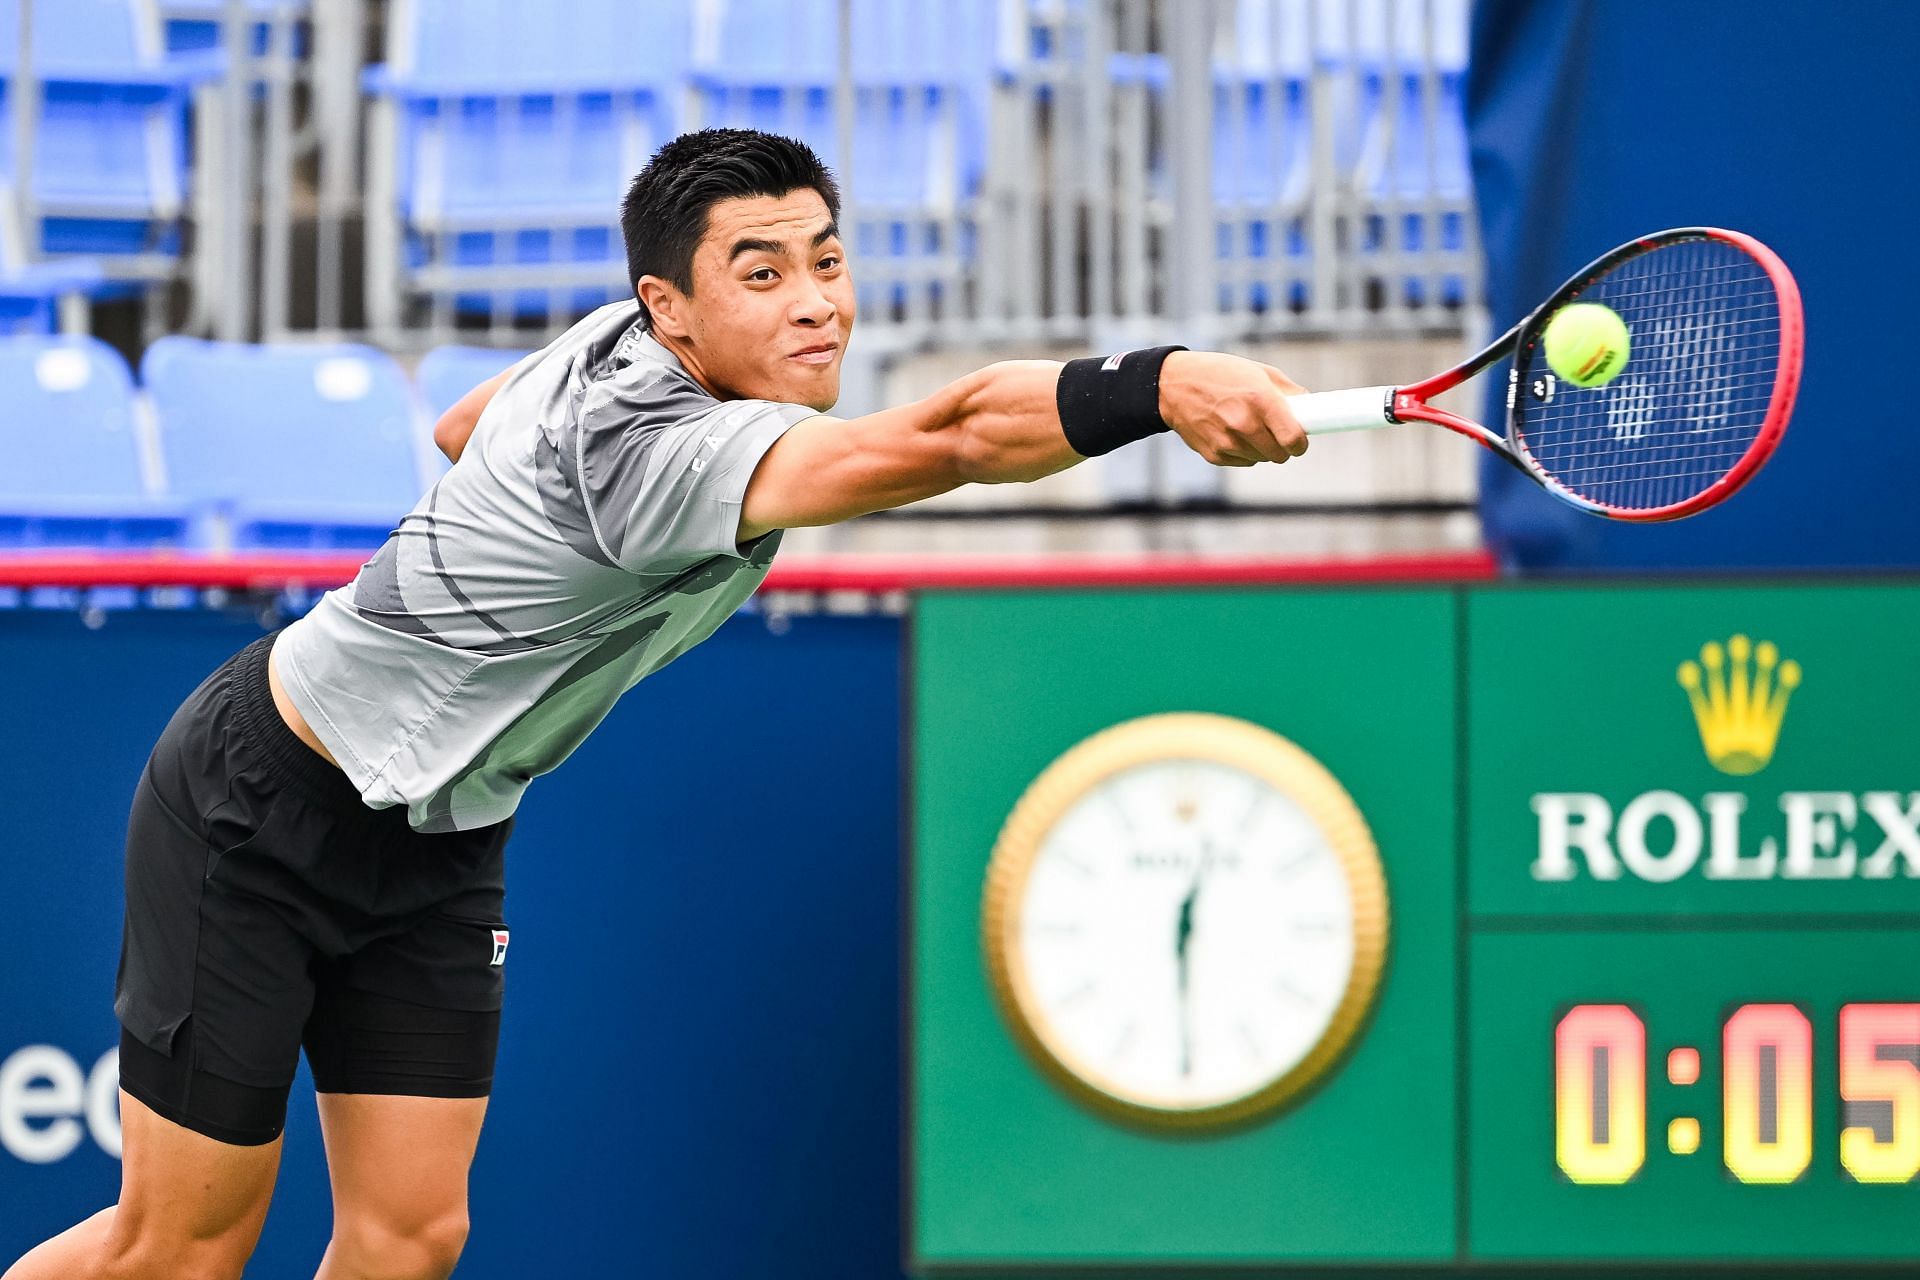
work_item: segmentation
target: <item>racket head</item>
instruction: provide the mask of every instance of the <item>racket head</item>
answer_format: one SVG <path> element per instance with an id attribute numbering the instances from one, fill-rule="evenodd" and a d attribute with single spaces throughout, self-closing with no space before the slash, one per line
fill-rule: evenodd
<path id="1" fill-rule="evenodd" d="M 1626 521 L 1663 521 L 1694 514 L 1725 500 L 1751 479 L 1778 446 L 1790 418 L 1803 363 L 1804 325 L 1797 286 L 1779 256 L 1750 236 L 1714 227 L 1668 229 L 1623 245 L 1592 263 L 1560 288 L 1513 331 L 1506 439 L 1514 457 L 1555 495 L 1595 514 Z M 1625 369 L 1605 386 L 1583 389 L 1555 376 L 1546 364 L 1542 335 L 1558 310 L 1576 301 L 1602 303 L 1620 315 L 1631 336 L 1631 354 Z"/>

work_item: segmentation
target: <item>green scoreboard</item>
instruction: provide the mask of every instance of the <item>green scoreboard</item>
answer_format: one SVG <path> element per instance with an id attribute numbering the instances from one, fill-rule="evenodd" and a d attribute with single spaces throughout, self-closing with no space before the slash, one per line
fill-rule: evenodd
<path id="1" fill-rule="evenodd" d="M 908 1186 L 911 1265 L 922 1274 L 1174 1273 L 1206 1266 L 1279 1273 L 1356 1266 L 1417 1274 L 1546 1274 L 1562 1268 L 1794 1268 L 1809 1276 L 1920 1271 L 1920 591 L 1904 584 L 1659 586 L 928 594 L 914 613 Z"/>

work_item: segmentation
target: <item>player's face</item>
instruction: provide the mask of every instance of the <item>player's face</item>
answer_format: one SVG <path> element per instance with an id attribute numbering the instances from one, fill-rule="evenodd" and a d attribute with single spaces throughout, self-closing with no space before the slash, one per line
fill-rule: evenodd
<path id="1" fill-rule="evenodd" d="M 826 410 L 838 400 L 842 359 L 855 315 L 854 289 L 837 229 L 820 194 L 804 188 L 780 197 L 733 198 L 714 206 L 693 263 L 693 292 L 676 298 L 671 317 L 656 313 L 656 328 L 667 337 L 673 327 L 691 371 L 712 390 L 735 397 L 781 401 Z"/>

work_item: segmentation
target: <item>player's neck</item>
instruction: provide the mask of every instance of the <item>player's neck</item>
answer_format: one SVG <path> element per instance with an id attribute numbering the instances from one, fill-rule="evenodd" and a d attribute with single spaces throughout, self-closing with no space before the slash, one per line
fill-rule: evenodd
<path id="1" fill-rule="evenodd" d="M 657 343 L 678 361 L 682 369 L 704 390 L 717 399 L 724 401 L 739 398 L 719 384 L 706 373 L 696 351 L 688 341 L 655 331 L 652 335 Z"/>

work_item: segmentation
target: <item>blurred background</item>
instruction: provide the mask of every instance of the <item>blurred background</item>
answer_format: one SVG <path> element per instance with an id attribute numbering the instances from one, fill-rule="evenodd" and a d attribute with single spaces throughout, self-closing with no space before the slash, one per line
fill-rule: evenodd
<path id="1" fill-rule="evenodd" d="M 665 139 L 703 125 L 748 125 L 802 137 L 838 171 L 860 308 L 840 414 L 897 404 L 991 360 L 1178 342 L 1255 354 L 1315 390 L 1419 380 L 1485 345 L 1588 260 L 1644 231 L 1704 223 L 1756 234 L 1794 269 L 1806 303 L 1810 350 L 1795 423 L 1769 467 L 1729 505 L 1671 527 L 1614 527 L 1564 508 L 1451 434 L 1415 426 L 1326 438 L 1289 467 L 1218 471 L 1158 438 L 1035 484 L 963 490 L 913 508 L 790 535 L 767 590 L 705 646 L 635 691 L 568 766 L 533 789 L 514 843 L 515 984 L 464 1275 L 903 1276 L 1372 1268 L 1396 1275 L 1654 1266 L 1825 1275 L 1920 1266 L 1920 841 L 1901 820 L 1920 803 L 1916 438 L 1898 404 L 1920 275 L 1909 252 L 1920 8 L 1895 0 L 0 0 L 0 707 L 0 784 L 13 820 L 0 897 L 0 1263 L 111 1199 L 118 1170 L 110 1003 L 126 803 L 147 749 L 177 702 L 224 656 L 347 578 L 444 468 L 429 438 L 441 410 L 597 305 L 629 296 L 616 211 L 627 182 Z M 1394 913 L 1387 972 L 1367 1027 L 1323 1087 L 1251 1127 L 1178 1140 L 1109 1121 L 1052 1084 L 993 1001 L 980 948 L 980 889 L 999 824 L 1044 765 L 1105 726 L 1190 709 L 1249 719 L 1295 741 L 1339 777 L 1374 831 Z M 1674 670 L 1738 635 L 1772 642 L 1808 672 L 1751 775 L 1722 768 Z M 253 1275 L 304 1274 L 329 1229 L 317 1127 L 298 1089 L 281 1192 Z M 1642 1030 L 1611 1053 L 1584 1165 L 1559 1127 L 1573 1087 L 1556 1028 L 1586 1007 L 1627 1008 Z M 1576 794 L 1641 826 L 1555 880 L 1551 823 Z M 1791 1017 L 1744 1041 L 1739 1010 L 1792 1006 L 1808 1025 L 1803 1076 Z M 1500 367 L 1449 406 L 1501 422 Z M 779 762 L 750 787 L 718 762 L 746 753 Z M 1755 1043 L 1778 1074 L 1743 1094 Z"/>
<path id="2" fill-rule="evenodd" d="M 1173 341 L 1254 349 L 1318 386 L 1438 370 L 1487 322 L 1465 135 L 1466 0 L 1356 5 L 1259 1 L 1193 13 L 1174 5 L 749 0 L 476 5 L 468 0 L 6 3 L 8 73 L 4 284 L 15 329 L 93 330 L 139 371 L 133 400 L 157 418 L 139 492 L 220 506 L 238 501 L 251 476 L 209 476 L 187 435 L 262 434 L 176 399 L 244 360 L 260 379 L 300 383 L 292 414 L 353 401 L 359 418 L 427 416 L 595 306 L 627 295 L 617 201 L 652 151 L 678 131 L 708 125 L 750 125 L 805 138 L 842 176 L 862 314 L 840 411 L 853 414 L 921 393 L 994 358 Z M 1333 441 L 1334 459 L 1303 482 L 1224 474 L 1159 443 L 1026 489 L 961 493 L 901 518 L 796 537 L 793 550 L 1293 549 L 1320 553 L 1477 546 L 1471 454 L 1411 432 L 1398 441 Z M 307 501 L 367 502 L 371 476 L 341 455 L 301 480 Z M 390 507 L 402 510 L 436 465 L 423 448 L 414 473 L 384 457 Z M 339 357 L 363 364 L 315 408 L 307 366 Z M 249 543 L 213 516 L 179 536 Z M 155 341 L 170 335 L 263 345 L 244 350 Z"/>

